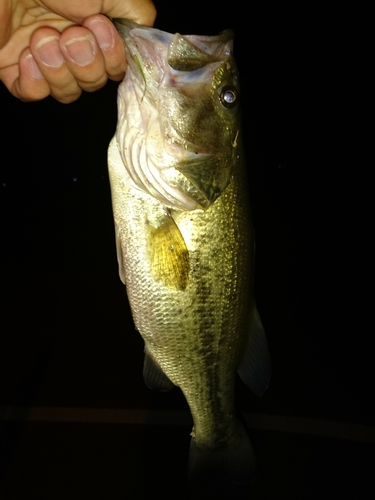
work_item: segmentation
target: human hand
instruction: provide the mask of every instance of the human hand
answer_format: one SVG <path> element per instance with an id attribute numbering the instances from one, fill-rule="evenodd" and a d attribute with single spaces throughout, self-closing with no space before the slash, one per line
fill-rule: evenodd
<path id="1" fill-rule="evenodd" d="M 85 0 L 81 2 L 74 0 L 0 0 L 0 79 L 14 96 L 25 101 L 33 101 L 42 99 L 49 95 L 63 103 L 68 103 L 77 99 L 83 90 L 91 92 L 103 87 L 108 78 L 120 81 L 124 75 L 126 64 L 123 43 L 113 24 L 105 15 L 111 18 L 127 18 L 139 23 L 152 26 L 156 13 L 152 0 Z"/>

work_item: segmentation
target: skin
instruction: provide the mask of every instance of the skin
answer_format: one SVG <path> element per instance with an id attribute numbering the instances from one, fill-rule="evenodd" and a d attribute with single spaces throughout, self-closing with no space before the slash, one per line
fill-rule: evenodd
<path id="1" fill-rule="evenodd" d="M 0 79 L 14 96 L 24 101 L 34 101 L 42 99 L 50 95 L 62 103 L 69 103 L 78 99 L 83 90 L 91 92 L 104 86 L 108 78 L 118 81 L 124 77 L 126 63 L 123 43 L 112 23 L 106 16 L 113 18 L 127 18 L 141 24 L 152 26 L 156 16 L 156 10 L 151 0 L 63 0 L 0 0 Z"/>

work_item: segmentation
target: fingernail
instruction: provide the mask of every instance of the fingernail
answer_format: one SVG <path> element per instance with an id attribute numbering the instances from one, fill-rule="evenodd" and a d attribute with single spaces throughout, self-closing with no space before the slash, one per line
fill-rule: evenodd
<path id="1" fill-rule="evenodd" d="M 43 39 L 36 45 L 36 49 L 43 63 L 50 67 L 57 68 L 61 66 L 64 62 L 64 58 L 61 52 L 59 45 L 58 36 L 51 36 Z"/>
<path id="2" fill-rule="evenodd" d="M 85 66 L 89 64 L 94 60 L 95 54 L 94 44 L 94 40 L 92 36 L 84 36 L 68 40 L 64 45 L 72 61 L 81 66 Z"/>
<path id="3" fill-rule="evenodd" d="M 100 49 L 104 50 L 109 48 L 114 45 L 114 39 L 113 34 L 109 26 L 105 22 L 101 21 L 95 21 L 91 23 L 90 28 L 94 33 L 98 44 Z"/>
<path id="4" fill-rule="evenodd" d="M 28 72 L 31 77 L 36 80 L 43 79 L 43 76 L 38 67 L 32 55 L 33 54 L 28 54 L 25 59 L 27 66 Z"/>

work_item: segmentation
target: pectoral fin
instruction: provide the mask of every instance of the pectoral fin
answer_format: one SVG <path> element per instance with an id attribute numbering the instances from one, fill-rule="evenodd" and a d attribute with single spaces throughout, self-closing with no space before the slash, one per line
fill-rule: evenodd
<path id="1" fill-rule="evenodd" d="M 256 395 L 261 396 L 267 389 L 270 381 L 271 373 L 271 367 L 270 358 L 267 341 L 262 323 L 258 312 L 254 306 L 250 321 L 250 333 L 246 351 L 238 372 L 239 375 L 243 381 Z"/>
<path id="2" fill-rule="evenodd" d="M 170 390 L 175 387 L 175 386 L 156 363 L 145 348 L 145 354 L 143 371 L 143 375 L 146 386 L 151 389 L 156 389 L 161 391 L 166 392 Z"/>
<path id="3" fill-rule="evenodd" d="M 160 281 L 167 286 L 181 290 L 185 289 L 188 283 L 189 267 L 189 257 L 187 248 L 185 242 L 177 225 L 174 220 L 170 215 L 166 215 L 160 225 L 155 228 L 150 223 L 148 236 L 149 248 L 149 254 L 152 273 L 156 280 Z"/>

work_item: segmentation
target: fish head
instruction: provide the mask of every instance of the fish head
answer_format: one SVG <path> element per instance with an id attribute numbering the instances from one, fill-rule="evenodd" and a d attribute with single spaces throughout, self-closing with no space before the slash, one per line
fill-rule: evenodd
<path id="1" fill-rule="evenodd" d="M 128 64 L 126 76 L 119 88 L 119 118 L 116 136 L 119 149 L 125 167 L 136 186 L 170 207 L 183 210 L 206 209 L 219 197 L 231 180 L 233 166 L 238 156 L 240 122 L 239 111 L 239 88 L 238 73 L 232 51 L 234 34 L 228 30 L 215 37 L 173 34 L 121 20 L 116 26 L 124 42 Z"/>

